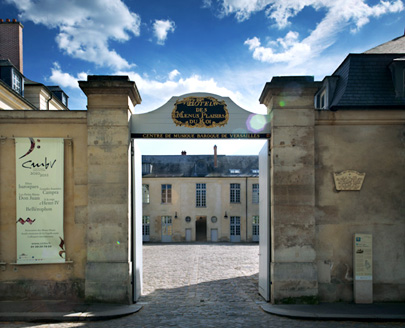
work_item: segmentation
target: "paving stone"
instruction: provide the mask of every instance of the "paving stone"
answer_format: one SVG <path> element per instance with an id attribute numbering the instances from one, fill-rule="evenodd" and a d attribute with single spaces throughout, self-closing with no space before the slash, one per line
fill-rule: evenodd
<path id="1" fill-rule="evenodd" d="M 259 328 L 264 327 L 287 327 L 291 328 L 300 327 L 322 327 L 326 328 L 349 327 L 376 327 L 380 328 L 391 327 L 405 327 L 405 323 L 381 323 L 338 321 L 319 321 L 291 319 L 267 314 L 259 306 L 265 302 L 258 293 L 258 244 L 206 244 L 146 244 L 143 249 L 144 257 L 144 267 L 143 276 L 144 280 L 143 293 L 138 303 L 143 305 L 143 309 L 135 314 L 118 319 L 98 322 L 46 324 L 23 323 L 15 323 L 5 324 L 2 328 L 42 327 L 59 328 L 96 327 L 146 327 L 181 327 L 191 328 L 198 327 L 249 327 Z"/>

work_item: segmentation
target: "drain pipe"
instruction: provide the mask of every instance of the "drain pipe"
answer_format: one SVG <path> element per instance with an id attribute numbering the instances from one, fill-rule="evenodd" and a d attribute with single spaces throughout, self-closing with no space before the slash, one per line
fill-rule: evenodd
<path id="1" fill-rule="evenodd" d="M 246 208 L 246 243 L 248 240 L 248 177 L 244 178 L 246 179 L 246 184 L 245 188 L 246 190 L 245 194 Z"/>
<path id="2" fill-rule="evenodd" d="M 53 95 L 51 91 L 50 96 L 50 97 L 47 101 L 47 110 L 50 110 L 50 105 L 49 105 L 51 100 L 53 99 Z"/>

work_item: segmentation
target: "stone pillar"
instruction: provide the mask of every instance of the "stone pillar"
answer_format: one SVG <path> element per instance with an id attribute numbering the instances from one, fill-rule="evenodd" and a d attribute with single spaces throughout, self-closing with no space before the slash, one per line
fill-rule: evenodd
<path id="1" fill-rule="evenodd" d="M 132 298 L 131 277 L 132 273 L 130 235 L 131 237 L 131 168 L 130 129 L 129 122 L 134 106 L 141 102 L 135 83 L 130 81 L 127 76 L 88 76 L 88 80 L 79 82 L 80 87 L 88 98 L 87 112 L 88 132 L 88 210 L 87 233 L 87 257 L 85 279 L 85 298 L 89 301 L 131 303 Z"/>
<path id="2" fill-rule="evenodd" d="M 314 142 L 314 95 L 318 87 L 311 77 L 274 77 L 271 82 L 266 84 L 260 99 L 268 108 L 271 119 L 271 204 L 271 262 L 270 266 L 271 274 L 271 303 L 279 303 L 286 300 L 297 303 L 317 300 L 318 292 L 317 272 L 315 244 L 315 220 L 314 216 L 315 196 L 315 174 L 314 161 L 315 157 Z"/>

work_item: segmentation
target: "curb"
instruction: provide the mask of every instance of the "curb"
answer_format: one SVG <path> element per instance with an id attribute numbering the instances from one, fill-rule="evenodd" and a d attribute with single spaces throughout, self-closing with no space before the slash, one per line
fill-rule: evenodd
<path id="1" fill-rule="evenodd" d="M 359 311 L 355 308 L 330 308 L 330 310 L 322 309 L 324 311 L 318 311 L 321 309 L 315 305 L 311 305 L 312 310 L 309 310 L 307 305 L 300 308 L 300 306 L 288 305 L 278 305 L 264 304 L 260 306 L 262 310 L 270 314 L 297 319 L 318 320 L 337 320 L 342 321 L 346 320 L 351 321 L 405 321 L 405 311 L 397 311 L 394 313 L 383 313 L 384 310 L 374 312 L 375 308 L 371 308 L 368 310 Z"/>
<path id="2" fill-rule="evenodd" d="M 99 311 L 91 311 L 70 313 L 62 312 L 23 312 L 25 313 L 18 312 L 0 313 L 0 321 L 11 321 L 38 322 L 59 322 L 68 321 L 72 322 L 79 321 L 95 321 L 112 319 L 136 313 L 142 309 L 142 305 L 132 304 L 133 305 L 121 306 L 113 306 L 116 308 Z"/>

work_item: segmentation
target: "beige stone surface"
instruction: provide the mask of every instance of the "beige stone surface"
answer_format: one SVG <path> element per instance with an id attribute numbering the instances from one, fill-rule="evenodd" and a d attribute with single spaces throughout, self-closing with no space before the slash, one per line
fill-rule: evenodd
<path id="1" fill-rule="evenodd" d="M 320 298 L 325 301 L 338 300 L 353 301 L 353 265 L 352 234 L 357 233 L 371 233 L 373 237 L 373 291 L 374 301 L 401 300 L 405 295 L 405 261 L 404 257 L 405 223 L 404 219 L 405 179 L 405 153 L 403 152 L 405 136 L 405 116 L 403 111 L 343 111 L 335 113 L 317 111 L 316 142 L 316 204 L 315 215 L 317 226 L 316 233 L 318 263 L 330 263 L 329 271 L 326 265 L 322 270 L 322 277 L 330 275 L 331 283 L 323 279 L 320 290 Z M 350 169 L 367 173 L 361 191 L 337 191 L 333 178 L 333 173 Z"/>
<path id="2" fill-rule="evenodd" d="M 6 263 L 0 277 L 0 298 L 11 299 L 18 297 L 62 297 L 57 288 L 67 297 L 74 298 L 82 294 L 84 290 L 85 265 L 86 257 L 86 233 L 85 224 L 87 219 L 86 215 L 82 212 L 78 223 L 77 207 L 87 207 L 87 197 L 86 190 L 87 179 L 82 172 L 87 173 L 87 125 L 85 112 L 49 111 L 17 111 L 0 111 L 0 165 L 0 261 Z M 44 137 L 66 138 L 64 145 L 64 229 L 66 254 L 69 264 L 15 265 L 16 260 L 16 228 L 15 224 L 16 210 L 16 197 L 15 146 L 14 137 Z"/>
<path id="3" fill-rule="evenodd" d="M 131 190 L 130 141 L 129 120 L 134 106 L 137 102 L 133 96 L 138 93 L 134 88 L 134 82 L 105 78 L 98 78 L 80 82 L 80 86 L 88 97 L 87 139 L 88 143 L 88 189 L 87 254 L 85 290 L 85 296 L 88 300 L 130 302 L 132 295 L 130 279 L 130 268 L 131 264 L 129 243 L 131 220 L 130 208 L 132 200 Z M 112 267 L 115 267 L 115 278 L 111 278 Z M 121 282 L 116 281 L 116 277 L 125 277 Z"/>
<path id="4" fill-rule="evenodd" d="M 149 185 L 150 197 L 150 204 L 143 204 L 143 215 L 149 216 L 151 221 L 150 226 L 150 241 L 161 241 L 161 216 L 171 216 L 173 224 L 173 241 L 185 241 L 185 229 L 191 229 L 192 235 L 192 240 L 195 240 L 196 224 L 196 220 L 201 216 L 207 216 L 207 240 L 211 241 L 211 229 L 218 229 L 218 241 L 229 241 L 230 237 L 230 216 L 239 216 L 241 219 L 241 241 L 252 241 L 252 222 L 253 216 L 259 215 L 259 203 L 252 203 L 252 184 L 260 183 L 258 177 L 242 178 L 184 178 L 180 179 L 167 177 L 161 178 L 144 177 L 142 183 Z M 196 183 L 206 183 L 207 192 L 206 207 L 196 207 L 195 203 Z M 169 204 L 161 204 L 161 184 L 172 184 L 172 202 Z M 240 195 L 241 202 L 236 204 L 230 203 L 230 183 L 237 183 L 241 184 Z M 217 222 L 213 223 L 211 220 L 212 216 L 217 216 Z M 191 222 L 187 223 L 184 218 L 190 216 Z M 228 218 L 223 218 L 226 211 Z M 177 211 L 177 219 L 174 217 Z"/>

